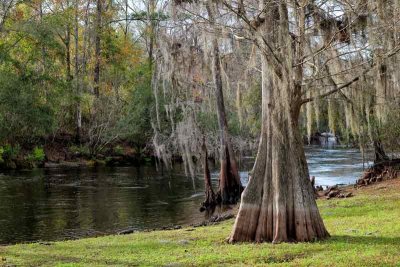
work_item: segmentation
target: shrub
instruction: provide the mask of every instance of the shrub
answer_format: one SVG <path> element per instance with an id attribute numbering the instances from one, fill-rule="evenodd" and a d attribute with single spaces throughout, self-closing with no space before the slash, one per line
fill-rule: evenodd
<path id="1" fill-rule="evenodd" d="M 32 152 L 32 153 L 28 155 L 27 159 L 30 161 L 35 162 L 43 162 L 45 159 L 45 154 L 43 148 L 37 147 L 35 147 Z"/>
<path id="2" fill-rule="evenodd" d="M 18 155 L 20 151 L 20 149 L 19 145 L 11 146 L 10 144 L 6 144 L 2 150 L 3 150 L 1 154 L 2 154 L 1 156 L 3 160 L 11 160 L 15 159 Z"/>

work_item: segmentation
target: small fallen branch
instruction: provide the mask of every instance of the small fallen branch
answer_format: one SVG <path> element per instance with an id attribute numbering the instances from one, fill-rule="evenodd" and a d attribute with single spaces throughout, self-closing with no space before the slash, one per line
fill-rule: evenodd
<path id="1" fill-rule="evenodd" d="M 329 187 L 326 190 L 322 191 L 320 195 L 321 197 L 325 197 L 326 199 L 337 198 L 348 198 L 353 196 L 354 195 L 350 192 L 345 192 L 345 188 L 341 188 L 337 185 Z"/>

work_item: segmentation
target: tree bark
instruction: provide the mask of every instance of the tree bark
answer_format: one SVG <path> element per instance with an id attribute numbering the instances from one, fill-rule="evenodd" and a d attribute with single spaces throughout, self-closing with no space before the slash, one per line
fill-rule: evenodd
<path id="1" fill-rule="evenodd" d="M 217 37 L 213 35 L 212 43 L 213 59 L 213 71 L 215 87 L 216 91 L 215 92 L 217 104 L 217 111 L 220 134 L 220 165 L 219 188 L 217 194 L 217 201 L 223 204 L 234 204 L 238 201 L 243 190 L 239 175 L 237 163 L 235 159 L 229 133 L 224 103 L 222 78 L 221 73 L 221 67 L 218 42 Z M 209 0 L 206 5 L 206 6 L 210 22 L 214 27 L 215 21 L 212 4 Z"/>

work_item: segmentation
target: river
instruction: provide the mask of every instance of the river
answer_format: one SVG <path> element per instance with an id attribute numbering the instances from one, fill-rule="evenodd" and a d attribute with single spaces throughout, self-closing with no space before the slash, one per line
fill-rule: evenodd
<path id="1" fill-rule="evenodd" d="M 163 176 L 156 172 L 154 167 L 117 167 L 113 168 L 81 169 L 39 169 L 31 171 L 20 171 L 0 173 L 0 244 L 46 240 L 59 240 L 115 233 L 123 229 L 135 229 L 140 230 L 158 228 L 175 225 L 184 225 L 200 222 L 205 219 L 205 215 L 199 212 L 199 206 L 203 198 L 203 181 L 201 176 L 193 179 L 186 177 L 181 171 L 177 171 L 172 175 Z M 314 147 L 305 149 L 311 175 L 315 176 L 317 185 L 352 184 L 361 174 L 363 167 L 361 156 L 358 150 L 342 149 L 326 149 Z M 246 157 L 241 163 L 243 170 L 241 176 L 243 184 L 247 184 L 248 170 L 255 159 Z M 215 187 L 217 186 L 218 173 L 214 171 L 211 176 Z"/>

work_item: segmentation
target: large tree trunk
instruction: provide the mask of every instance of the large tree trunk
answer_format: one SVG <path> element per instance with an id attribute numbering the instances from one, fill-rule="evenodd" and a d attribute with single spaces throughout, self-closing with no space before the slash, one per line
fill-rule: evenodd
<path id="1" fill-rule="evenodd" d="M 243 190 L 241 183 L 237 164 L 230 139 L 224 103 L 222 78 L 221 73 L 221 68 L 218 41 L 214 34 L 212 42 L 213 60 L 213 69 L 214 81 L 216 88 L 217 113 L 220 132 L 220 165 L 219 188 L 217 194 L 217 200 L 223 204 L 234 204 L 238 201 Z M 206 6 L 209 18 L 212 26 L 215 22 L 212 4 L 209 0 Z"/>
<path id="2" fill-rule="evenodd" d="M 326 238 L 330 236 L 326 230 L 316 204 L 313 189 L 311 184 L 301 136 L 298 125 L 300 106 L 297 101 L 293 101 L 294 85 L 289 82 L 277 82 L 270 79 L 264 54 L 263 60 L 262 91 L 262 132 L 256 161 L 249 182 L 242 195 L 242 200 L 233 230 L 229 239 L 230 242 L 254 241 L 259 242 L 270 241 L 274 242 L 309 241 Z"/>

